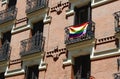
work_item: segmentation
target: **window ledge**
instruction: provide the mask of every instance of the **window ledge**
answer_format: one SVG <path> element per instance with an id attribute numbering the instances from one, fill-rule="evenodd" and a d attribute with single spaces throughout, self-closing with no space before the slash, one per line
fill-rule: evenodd
<path id="1" fill-rule="evenodd" d="M 104 1 L 95 2 L 97 3 L 92 3 L 91 5 L 93 8 L 98 6 L 102 5 L 111 1 L 114 1 L 112 0 L 102 0 Z"/>
<path id="2" fill-rule="evenodd" d="M 8 2 L 8 0 L 2 0 L 2 5 L 9 3 Z"/>
<path id="3" fill-rule="evenodd" d="M 27 25 L 22 25 L 24 26 L 17 27 L 13 26 L 13 28 L 11 32 L 13 34 L 26 30 L 31 28 L 31 26 L 29 25 L 25 26 Z"/>
<path id="4" fill-rule="evenodd" d="M 48 69 L 47 68 L 47 63 L 44 62 L 43 61 L 39 67 L 39 69 L 40 71 Z"/>
<path id="5" fill-rule="evenodd" d="M 44 24 L 50 23 L 52 19 L 52 17 L 50 16 L 46 16 L 43 22 L 44 22 Z"/>
<path id="6" fill-rule="evenodd" d="M 75 11 L 74 13 L 74 10 L 67 10 L 66 13 L 67 18 L 69 16 L 74 15 Z"/>
<path id="7" fill-rule="evenodd" d="M 67 66 L 72 64 L 72 63 L 71 59 L 63 59 L 63 66 Z"/>
<path id="8" fill-rule="evenodd" d="M 15 70 L 7 71 L 5 74 L 6 77 L 12 76 L 25 73 L 24 69 L 19 69 Z"/>
<path id="9" fill-rule="evenodd" d="M 116 48 L 117 49 L 114 49 L 103 51 L 100 52 L 99 51 L 99 55 L 95 55 L 91 56 L 91 60 L 96 60 L 104 58 L 116 56 L 120 54 L 120 49 Z M 98 53 L 98 52 L 94 52 L 94 54 L 97 53 Z"/>

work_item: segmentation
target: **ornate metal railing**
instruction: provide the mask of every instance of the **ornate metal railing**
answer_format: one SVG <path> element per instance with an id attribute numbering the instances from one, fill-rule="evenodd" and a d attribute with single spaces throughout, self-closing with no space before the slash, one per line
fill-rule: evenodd
<path id="1" fill-rule="evenodd" d="M 37 53 L 39 53 L 43 51 L 44 47 L 45 37 L 44 38 L 42 33 L 37 32 L 32 38 L 26 39 L 22 41 L 21 42 L 21 48 L 20 55 L 23 56 L 32 54 Z"/>
<path id="2" fill-rule="evenodd" d="M 16 18 L 17 10 L 18 9 L 14 7 L 10 7 L 12 8 L 9 8 L 5 10 L 0 11 L 0 24 L 1 24 L 8 21 L 12 20 Z"/>
<path id="3" fill-rule="evenodd" d="M 47 0 L 27 0 L 27 2 L 26 6 L 27 4 L 26 9 L 26 13 L 30 13 L 38 10 L 43 8 L 47 6 Z"/>
<path id="4" fill-rule="evenodd" d="M 0 61 L 3 61 L 8 59 L 9 58 L 10 48 L 11 50 L 10 46 L 10 43 L 7 41 L 5 41 L 5 42 L 0 49 Z"/>
<path id="5" fill-rule="evenodd" d="M 114 15 L 115 23 L 115 29 L 116 33 L 120 32 L 120 11 L 116 12 L 112 15 Z"/>
<path id="6" fill-rule="evenodd" d="M 65 44 L 68 44 L 66 45 L 71 44 L 84 41 L 87 40 L 93 39 L 94 38 L 95 24 L 94 22 L 89 22 L 88 27 L 86 32 L 87 33 L 82 36 L 73 38 L 69 38 L 69 33 L 68 29 L 70 26 L 65 28 Z"/>

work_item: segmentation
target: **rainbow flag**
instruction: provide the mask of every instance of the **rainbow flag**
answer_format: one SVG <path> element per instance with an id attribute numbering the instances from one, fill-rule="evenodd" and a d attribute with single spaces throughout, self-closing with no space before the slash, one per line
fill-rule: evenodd
<path id="1" fill-rule="evenodd" d="M 69 38 L 80 37 L 86 34 L 86 32 L 88 25 L 89 22 L 87 22 L 76 26 L 72 26 L 68 28 L 69 32 Z"/>

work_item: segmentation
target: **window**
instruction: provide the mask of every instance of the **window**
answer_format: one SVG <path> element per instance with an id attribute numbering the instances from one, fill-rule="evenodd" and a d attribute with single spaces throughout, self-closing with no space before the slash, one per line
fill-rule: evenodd
<path id="1" fill-rule="evenodd" d="M 15 7 L 15 6 L 17 2 L 17 0 L 9 0 L 8 7 L 8 8 Z"/>
<path id="2" fill-rule="evenodd" d="M 75 63 L 73 67 L 74 67 L 74 73 L 75 79 L 89 79 L 90 73 L 90 55 L 87 55 L 85 56 L 76 57 L 75 59 Z"/>
<path id="3" fill-rule="evenodd" d="M 24 79 L 38 79 L 39 72 L 38 67 L 38 65 L 33 65 L 35 66 L 26 67 L 26 78 Z"/>
<path id="4" fill-rule="evenodd" d="M 10 31 L 3 33 L 2 44 L 3 45 L 6 41 L 10 42 L 11 40 L 11 31 Z"/>
<path id="5" fill-rule="evenodd" d="M 42 33 L 43 33 L 43 28 L 44 24 L 43 21 L 40 21 L 35 23 L 34 22 L 32 32 L 32 36 L 36 34 L 37 32 Z"/>
<path id="6" fill-rule="evenodd" d="M 75 20 L 74 24 L 76 25 L 81 24 L 90 20 L 89 16 L 90 17 L 91 17 L 91 13 L 90 12 L 92 11 L 89 11 L 90 6 L 86 6 L 79 8 L 75 8 L 75 18 L 74 22 Z"/>
<path id="7" fill-rule="evenodd" d="M 0 73 L 0 79 L 5 79 L 4 74 L 5 73 Z"/>

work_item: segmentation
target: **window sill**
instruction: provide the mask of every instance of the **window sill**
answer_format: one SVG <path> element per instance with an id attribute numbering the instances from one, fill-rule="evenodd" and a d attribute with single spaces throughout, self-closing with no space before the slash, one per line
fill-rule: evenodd
<path id="1" fill-rule="evenodd" d="M 74 15 L 75 11 L 74 13 L 74 10 L 67 10 L 66 13 L 66 17 L 73 15 Z"/>
<path id="2" fill-rule="evenodd" d="M 111 1 L 114 1 L 112 0 L 105 0 L 101 1 L 94 3 L 91 4 L 92 8 L 94 8 L 102 5 Z"/>
<path id="3" fill-rule="evenodd" d="M 4 0 L 3 2 L 2 0 L 2 5 L 9 3 L 8 2 L 8 0 Z"/>

